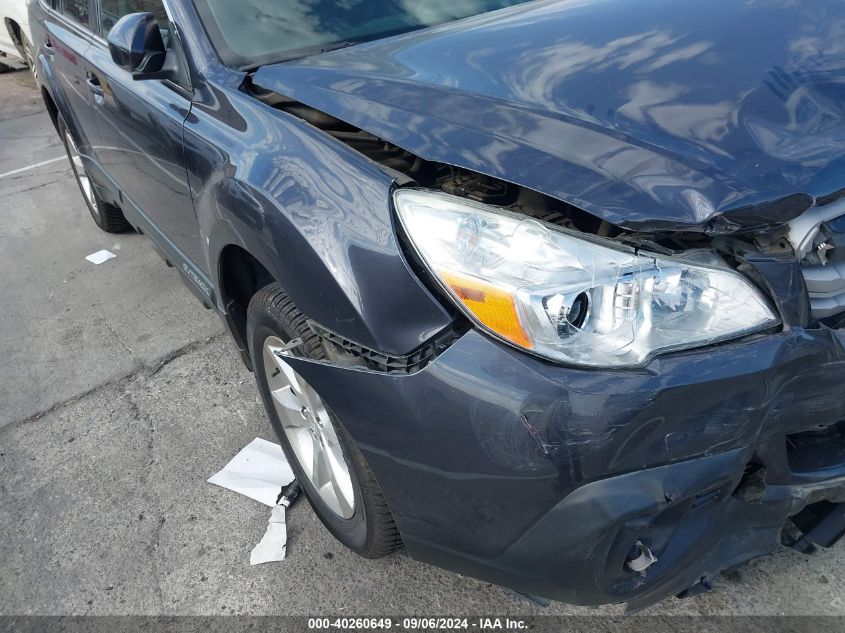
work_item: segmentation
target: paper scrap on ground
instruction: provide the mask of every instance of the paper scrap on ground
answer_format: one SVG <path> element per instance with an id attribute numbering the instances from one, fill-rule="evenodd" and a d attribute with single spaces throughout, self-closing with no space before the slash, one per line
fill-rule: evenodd
<path id="1" fill-rule="evenodd" d="M 96 265 L 101 264 L 111 259 L 116 258 L 116 255 L 111 252 L 107 250 L 101 250 L 85 257 L 86 260 Z"/>
<path id="2" fill-rule="evenodd" d="M 295 477 L 280 446 L 257 437 L 236 455 L 221 471 L 209 478 L 208 482 L 236 492 L 274 508 L 281 488 L 292 482 Z M 284 517 L 282 513 L 282 523 L 284 526 Z"/>
<path id="3" fill-rule="evenodd" d="M 250 565 L 257 565 L 262 563 L 284 561 L 286 553 L 286 528 L 285 515 L 286 509 L 283 504 L 273 507 L 266 531 L 262 539 L 251 552 L 250 559 Z"/>

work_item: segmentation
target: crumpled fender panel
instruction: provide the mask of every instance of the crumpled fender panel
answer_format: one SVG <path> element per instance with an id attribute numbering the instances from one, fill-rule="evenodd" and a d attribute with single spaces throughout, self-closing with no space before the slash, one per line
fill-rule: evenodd
<path id="1" fill-rule="evenodd" d="M 219 256 L 225 247 L 236 244 L 256 258 L 285 289 L 302 313 L 350 339 L 383 352 L 403 354 L 415 349 L 452 322 L 450 316 L 413 273 L 401 250 L 393 224 L 391 197 L 394 179 L 374 166 L 370 161 L 299 119 L 284 114 L 242 93 L 217 89 L 211 82 L 195 85 L 195 101 L 184 131 L 187 170 L 202 238 L 207 245 L 207 268 L 216 288 L 220 288 Z M 222 83 L 240 78 L 224 70 L 216 80 Z"/>

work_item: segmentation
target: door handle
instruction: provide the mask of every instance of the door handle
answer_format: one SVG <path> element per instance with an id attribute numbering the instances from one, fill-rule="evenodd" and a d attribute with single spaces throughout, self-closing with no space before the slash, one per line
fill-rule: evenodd
<path id="1" fill-rule="evenodd" d="M 43 45 L 45 54 L 51 57 L 55 54 L 55 50 L 49 38 L 50 37 L 45 37 Z"/>
<path id="2" fill-rule="evenodd" d="M 103 105 L 104 101 L 104 91 L 96 75 L 88 72 L 86 83 L 90 92 L 93 94 L 95 103 L 98 105 Z"/>

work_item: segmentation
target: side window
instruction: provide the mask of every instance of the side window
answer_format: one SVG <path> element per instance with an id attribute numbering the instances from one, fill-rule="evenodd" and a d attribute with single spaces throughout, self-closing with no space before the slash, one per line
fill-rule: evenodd
<path id="1" fill-rule="evenodd" d="M 113 26 L 120 18 L 128 14 L 142 12 L 149 12 L 155 14 L 159 26 L 165 36 L 168 26 L 168 18 L 162 0 L 100 0 L 100 24 L 102 36 L 106 37 Z"/>
<path id="2" fill-rule="evenodd" d="M 88 28 L 90 15 L 89 12 L 89 0 L 62 0 L 62 10 L 63 14 L 72 20 Z"/>

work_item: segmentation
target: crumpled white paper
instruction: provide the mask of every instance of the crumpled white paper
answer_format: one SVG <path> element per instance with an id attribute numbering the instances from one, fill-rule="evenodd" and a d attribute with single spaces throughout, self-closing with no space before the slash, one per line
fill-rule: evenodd
<path id="1" fill-rule="evenodd" d="M 266 531 L 261 541 L 255 546 L 250 555 L 250 564 L 254 566 L 262 563 L 284 561 L 286 554 L 286 508 L 283 504 L 273 507 Z"/>
<path id="2" fill-rule="evenodd" d="M 96 265 L 101 264 L 111 259 L 116 258 L 115 254 L 107 250 L 100 250 L 85 257 L 86 260 Z"/>
<path id="3" fill-rule="evenodd" d="M 240 451 L 221 471 L 209 478 L 207 482 L 235 491 L 270 507 L 275 507 L 277 498 L 282 487 L 292 482 L 295 478 L 280 446 L 257 437 Z"/>
<path id="4" fill-rule="evenodd" d="M 276 506 L 276 500 L 282 488 L 294 481 L 295 477 L 280 446 L 257 437 L 245 447 L 220 471 L 207 480 L 208 482 L 239 493 L 273 508 L 266 531 L 262 539 L 251 552 L 250 559 L 251 565 L 285 560 L 286 551 L 286 499 Z"/>

